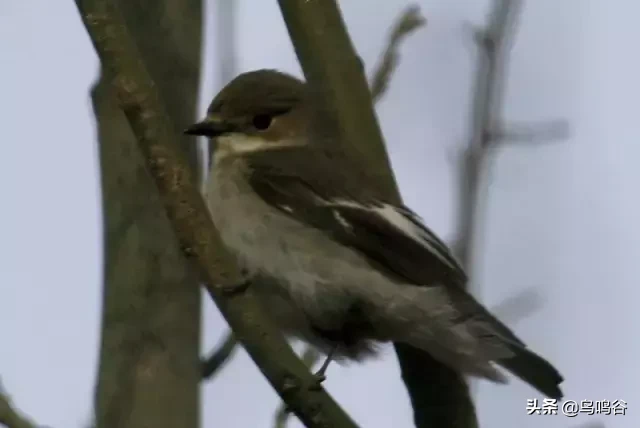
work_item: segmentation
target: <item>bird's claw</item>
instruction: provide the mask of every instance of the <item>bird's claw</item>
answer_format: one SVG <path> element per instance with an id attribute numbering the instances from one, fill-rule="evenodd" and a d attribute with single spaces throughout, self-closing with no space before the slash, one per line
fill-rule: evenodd
<path id="1" fill-rule="evenodd" d="M 322 388 L 322 384 L 327 378 L 323 370 L 322 369 L 312 374 L 313 380 L 309 386 L 308 385 L 309 390 L 314 390 L 312 391 L 318 390 Z M 293 410 L 289 406 L 285 406 L 284 411 L 285 413 L 290 414 Z"/>
<path id="2" fill-rule="evenodd" d="M 320 370 L 313 374 L 314 382 L 308 387 L 312 390 L 317 390 L 321 389 L 322 385 L 322 384 L 326 379 L 327 378 L 323 370 Z"/>

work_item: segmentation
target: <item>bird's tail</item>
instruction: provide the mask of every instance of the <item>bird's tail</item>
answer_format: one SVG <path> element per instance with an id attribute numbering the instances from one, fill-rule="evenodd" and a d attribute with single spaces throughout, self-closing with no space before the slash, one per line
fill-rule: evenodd
<path id="1" fill-rule="evenodd" d="M 553 365 L 540 356 L 522 346 L 512 345 L 511 349 L 515 356 L 495 361 L 500 365 L 519 378 L 534 387 L 541 393 L 547 397 L 557 399 L 564 397 L 559 385 L 563 382 L 563 377 Z"/>

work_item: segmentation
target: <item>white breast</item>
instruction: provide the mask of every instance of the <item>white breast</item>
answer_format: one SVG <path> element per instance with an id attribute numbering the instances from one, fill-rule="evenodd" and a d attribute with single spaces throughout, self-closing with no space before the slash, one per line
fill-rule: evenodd
<path id="1" fill-rule="evenodd" d="M 327 311 L 340 311 L 349 301 L 345 296 L 354 292 L 359 287 L 367 288 L 369 292 L 376 288 L 374 282 L 388 281 L 377 273 L 354 251 L 335 242 L 318 230 L 301 224 L 277 209 L 268 205 L 250 189 L 242 160 L 230 157 L 220 160 L 215 166 L 207 186 L 207 199 L 212 218 L 225 245 L 237 255 L 242 266 L 252 274 L 260 274 L 275 278 L 283 289 L 281 294 L 286 294 L 305 310 L 307 316 L 321 316 L 325 320 Z"/>
<path id="2" fill-rule="evenodd" d="M 415 322 L 427 329 L 427 333 L 422 332 L 426 342 L 433 341 L 436 333 L 443 331 L 450 332 L 453 327 L 449 321 L 453 308 L 439 287 L 419 287 L 398 285 L 370 265 L 361 254 L 344 245 L 339 244 L 320 231 L 296 221 L 285 213 L 269 205 L 253 192 L 247 180 L 247 171 L 241 159 L 230 156 L 217 160 L 207 185 L 207 199 L 212 218 L 225 245 L 236 254 L 241 265 L 254 275 L 275 279 L 275 281 L 256 281 L 254 290 L 265 303 L 270 315 L 288 332 L 316 344 L 318 339 L 310 325 L 323 330 L 340 329 L 354 301 L 367 302 L 373 319 L 384 320 L 392 324 L 382 325 L 381 337 L 406 337 L 414 331 Z M 432 325 L 439 328 L 432 331 Z"/>
<path id="3" fill-rule="evenodd" d="M 241 264 L 253 274 L 262 273 L 302 286 L 314 287 L 324 279 L 305 266 L 309 262 L 313 252 L 311 240 L 314 238 L 307 228 L 289 218 L 283 213 L 267 204 L 252 191 L 246 179 L 246 170 L 242 160 L 235 158 L 225 158 L 216 163 L 207 186 L 207 197 L 210 213 L 223 241 L 238 257 Z"/>

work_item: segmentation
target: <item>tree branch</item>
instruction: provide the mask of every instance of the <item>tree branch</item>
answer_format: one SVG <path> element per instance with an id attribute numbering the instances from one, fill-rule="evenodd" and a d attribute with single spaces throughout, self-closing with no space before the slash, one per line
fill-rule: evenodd
<path id="1" fill-rule="evenodd" d="M 103 282 L 100 341 L 94 401 L 94 422 L 96 428 L 137 428 L 143 426 L 158 428 L 197 428 L 201 419 L 200 392 L 200 367 L 196 362 L 200 352 L 201 294 L 196 275 L 182 254 L 163 208 L 157 188 L 149 174 L 133 133 L 112 88 L 113 75 L 102 66 L 91 93 L 97 131 L 102 210 Z M 115 0 L 146 65 L 174 123 L 188 123 L 196 120 L 202 53 L 202 0 Z M 195 139 L 186 137 L 180 141 L 180 148 L 186 155 L 193 171 L 199 172 Z"/>
<path id="2" fill-rule="evenodd" d="M 0 384 L 0 425 L 4 426 L 7 428 L 37 428 L 37 425 L 33 423 L 24 417 L 13 407 L 10 399 L 6 393 L 5 393 Z"/>
<path id="3" fill-rule="evenodd" d="M 399 194 L 372 104 L 371 93 L 367 85 L 361 60 L 354 50 L 335 1 L 279 0 L 279 5 L 307 82 L 318 97 L 314 100 L 325 115 L 324 119 L 335 128 L 339 140 L 343 145 L 345 150 L 352 150 L 364 161 L 370 161 L 375 167 L 369 168 L 372 180 L 392 199 L 396 201 L 401 200 Z"/>
<path id="4" fill-rule="evenodd" d="M 381 60 L 372 73 L 370 88 L 372 100 L 374 104 L 381 100 L 385 94 L 387 90 L 392 77 L 399 63 L 399 49 L 402 42 L 405 38 L 426 24 L 426 21 L 420 12 L 420 8 L 414 5 L 407 8 L 396 19 L 385 47 L 381 56 Z M 320 359 L 321 355 L 312 346 L 307 346 L 303 354 L 302 359 L 310 368 Z M 282 405 L 277 409 L 276 413 L 274 426 L 277 428 L 284 428 L 290 414 L 287 410 L 286 406 Z"/>
<path id="5" fill-rule="evenodd" d="M 308 83 L 318 94 L 318 105 L 326 112 L 328 123 L 335 125 L 338 139 L 347 151 L 351 151 L 369 166 L 371 185 L 376 185 L 393 201 L 400 202 L 400 197 L 372 104 L 371 93 L 367 86 L 361 63 L 353 47 L 335 1 L 278 0 L 298 57 Z M 467 385 L 461 375 L 438 362 L 425 352 L 403 344 L 395 344 L 404 382 L 410 395 L 414 412 L 414 420 L 417 427 L 454 427 L 467 428 L 476 426 L 475 413 Z"/>
<path id="6" fill-rule="evenodd" d="M 470 270 L 473 245 L 477 235 L 475 228 L 475 219 L 479 216 L 477 211 L 479 206 L 483 168 L 490 149 L 510 143 L 538 143 L 566 139 L 569 133 L 569 126 L 565 120 L 556 120 L 533 124 L 503 125 L 499 117 L 502 110 L 504 81 L 506 81 L 508 53 L 514 38 L 518 19 L 522 6 L 522 0 L 493 0 L 487 27 L 475 31 L 475 39 L 479 52 L 475 76 L 474 94 L 472 106 L 469 143 L 465 151 L 460 170 L 461 175 L 460 179 L 459 204 L 457 223 L 458 236 L 454 245 L 456 254 L 465 267 Z"/>
<path id="7" fill-rule="evenodd" d="M 274 428 L 284 428 L 291 413 L 285 404 L 281 404 L 276 411 L 275 417 Z M 316 349 L 310 346 L 307 346 L 301 358 L 304 364 L 311 369 L 321 356 Z"/>
<path id="8" fill-rule="evenodd" d="M 474 229 L 477 215 L 477 205 L 480 197 L 482 169 L 497 126 L 497 116 L 501 113 L 502 99 L 502 86 L 506 70 L 506 53 L 516 25 L 516 19 L 522 4 L 522 0 L 493 0 L 486 29 L 476 31 L 476 42 L 479 51 L 475 77 L 469 144 L 465 151 L 461 169 L 457 225 L 458 235 L 454 247 L 456 254 L 463 265 L 469 270 L 471 265 L 471 253 L 477 234 Z"/>
<path id="9" fill-rule="evenodd" d="M 210 380 L 224 367 L 234 353 L 237 346 L 237 341 L 232 331 L 228 331 L 221 345 L 214 350 L 202 363 L 202 376 L 203 380 Z"/>
<path id="10" fill-rule="evenodd" d="M 124 22 L 115 4 L 108 0 L 76 0 L 81 16 L 104 67 L 112 73 L 113 85 L 124 112 L 138 141 L 149 171 L 160 191 L 165 209 L 185 256 L 195 263 L 209 293 L 225 318 L 269 382 L 298 417 L 309 427 L 355 427 L 354 423 L 325 391 L 295 354 L 264 311 L 246 283 L 230 255 L 224 249 L 198 190 L 192 173 L 176 143 L 179 137 L 167 114 L 150 77 L 125 26 Z"/>
<path id="11" fill-rule="evenodd" d="M 569 137 L 569 127 L 567 121 L 563 120 L 555 120 L 532 124 L 511 124 L 488 131 L 489 136 L 492 146 L 517 143 L 534 144 L 563 140 Z"/>
<path id="12" fill-rule="evenodd" d="M 381 57 L 381 61 L 376 68 L 372 75 L 370 86 L 371 96 L 374 103 L 378 102 L 382 98 L 386 92 L 393 73 L 399 64 L 399 49 L 402 42 L 405 38 L 426 24 L 426 21 L 421 14 L 418 6 L 412 5 L 405 9 L 397 19 L 393 26 L 386 46 Z"/>

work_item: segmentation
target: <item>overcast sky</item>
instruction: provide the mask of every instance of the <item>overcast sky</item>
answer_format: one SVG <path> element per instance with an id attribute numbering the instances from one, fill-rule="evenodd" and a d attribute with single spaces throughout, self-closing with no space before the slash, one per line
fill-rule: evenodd
<path id="1" fill-rule="evenodd" d="M 627 400 L 628 416 L 526 416 L 526 399 L 537 397 L 531 389 L 515 379 L 508 387 L 479 383 L 477 405 L 482 427 L 571 427 L 601 419 L 608 428 L 638 427 L 640 395 L 640 346 L 634 326 L 638 324 L 640 238 L 638 193 L 640 152 L 638 30 L 639 5 L 631 0 L 528 0 L 509 66 L 505 118 L 519 122 L 563 118 L 571 124 L 571 138 L 559 143 L 507 146 L 494 152 L 485 179 L 486 192 L 474 276 L 474 290 L 489 308 L 524 290 L 533 289 L 544 298 L 543 307 L 523 320 L 507 319 L 528 345 L 554 362 L 564 374 L 567 400 Z M 97 70 L 97 60 L 73 3 L 44 0 L 0 1 L 0 142 L 0 378 L 18 406 L 38 422 L 57 428 L 82 427 L 90 418 L 95 374 L 101 302 L 101 238 L 95 130 L 88 92 Z M 443 238 L 452 238 L 456 184 L 455 155 L 464 142 L 475 52 L 466 23 L 483 21 L 488 1 L 422 0 L 422 8 L 430 25 L 406 41 L 400 66 L 378 111 L 403 196 Z M 388 347 L 382 359 L 359 366 L 331 366 L 325 386 L 364 428 L 411 427 L 411 414 L 392 349 Z M 203 389 L 204 427 L 270 427 L 278 398 L 242 351 L 216 380 Z M 275 1 L 239 1 L 239 72 L 259 68 L 275 68 L 301 75 Z M 385 41 L 385 31 L 406 3 L 400 0 L 378 1 L 373 12 L 370 0 L 341 1 L 354 44 L 371 70 Z M 201 111 L 222 83 L 215 69 L 215 30 L 207 28 L 207 50 Z M 206 298 L 205 349 L 214 345 L 226 326 Z"/>

